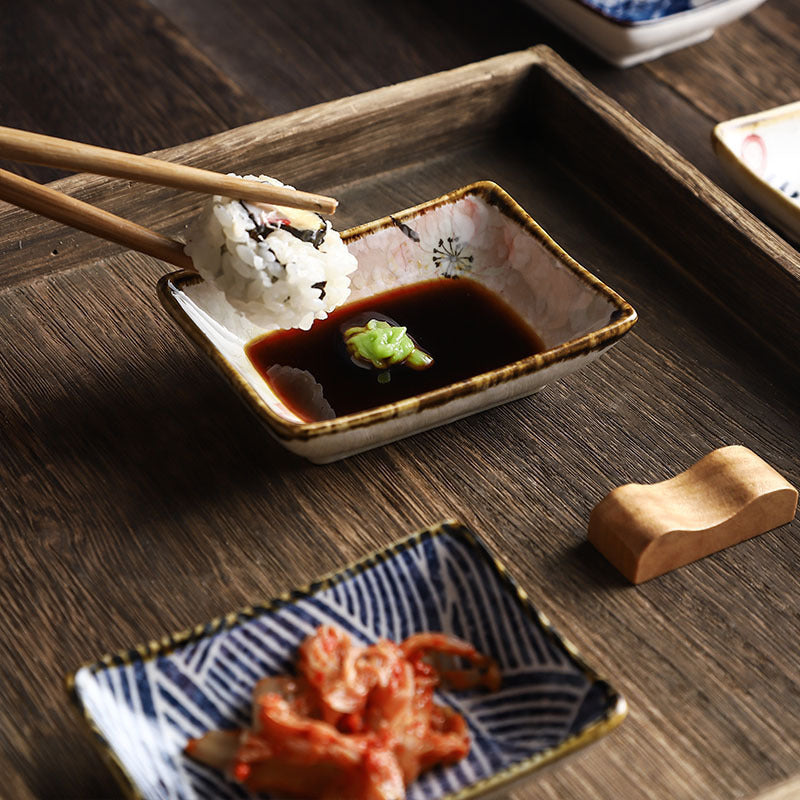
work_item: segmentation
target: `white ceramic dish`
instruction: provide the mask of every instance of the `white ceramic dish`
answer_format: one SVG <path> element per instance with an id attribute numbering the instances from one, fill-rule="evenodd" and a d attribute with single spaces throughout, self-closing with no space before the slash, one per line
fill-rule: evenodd
<path id="1" fill-rule="evenodd" d="M 613 65 L 624 68 L 660 57 L 665 54 L 703 41 L 711 37 L 716 29 L 735 20 L 759 6 L 765 0 L 527 0 L 534 8 Z"/>
<path id="2" fill-rule="evenodd" d="M 716 154 L 729 173 L 763 210 L 770 220 L 796 241 L 800 243 L 800 101 L 787 105 L 720 123 L 714 128 L 712 140 Z"/>
<path id="3" fill-rule="evenodd" d="M 546 351 L 448 386 L 366 411 L 317 422 L 305 422 L 282 403 L 248 359 L 244 346 L 261 332 L 229 308 L 219 293 L 194 273 L 183 271 L 166 276 L 158 283 L 161 300 L 186 333 L 215 364 L 250 408 L 265 422 L 270 432 L 289 450 L 320 464 L 333 461 L 531 394 L 598 357 L 623 336 L 636 321 L 636 312 L 627 302 L 569 257 L 501 188 L 490 182 L 479 182 L 408 210 L 344 232 L 343 238 L 360 264 L 352 279 L 352 302 L 387 290 L 432 279 L 449 280 L 467 276 L 489 288 L 538 333 Z"/>

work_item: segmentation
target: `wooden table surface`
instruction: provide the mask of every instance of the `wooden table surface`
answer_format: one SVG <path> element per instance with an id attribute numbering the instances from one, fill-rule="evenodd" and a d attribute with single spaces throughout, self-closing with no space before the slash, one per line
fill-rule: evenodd
<path id="1" fill-rule="evenodd" d="M 703 593 L 704 570 L 692 567 L 644 595 L 618 581 L 603 560 L 582 542 L 591 502 L 560 477 L 557 447 L 529 430 L 527 400 L 456 425 L 456 441 L 463 444 L 479 429 L 478 444 L 515 436 L 523 424 L 536 449 L 517 457 L 489 451 L 430 456 L 442 440 L 434 432 L 328 467 L 315 467 L 287 455 L 258 428 L 225 386 L 180 341 L 166 314 L 154 308 L 157 330 L 142 336 L 143 346 L 155 346 L 150 370 L 144 377 L 109 359 L 100 375 L 79 354 L 103 349 L 91 317 L 99 302 L 73 307 L 75 344 L 56 380 L 20 375 L 18 355 L 0 350 L 0 590 L 5 632 L 0 653 L 0 798 L 117 798 L 121 792 L 71 713 L 63 689 L 63 676 L 85 660 L 272 596 L 441 518 L 457 516 L 485 536 L 508 562 L 529 558 L 525 528 L 550 531 L 552 586 L 525 585 L 533 599 L 602 672 L 619 675 L 632 717 L 607 739 L 513 795 L 522 798 L 570 798 L 603 797 L 740 798 L 800 772 L 800 717 L 777 726 L 763 719 L 763 740 L 737 727 L 737 708 L 758 700 L 757 681 L 770 681 L 778 701 L 797 708 L 800 689 L 790 670 L 800 633 L 796 568 L 800 547 L 772 534 L 739 547 L 748 561 L 765 567 L 759 584 L 782 620 L 759 620 L 765 637 L 782 637 L 789 666 L 767 663 L 735 644 L 739 619 L 719 619 L 703 658 L 718 667 L 706 686 L 690 683 L 680 661 L 691 657 L 669 617 L 714 614 L 715 599 Z M 56 0 L 7 7 L 0 31 L 0 123 L 136 152 L 164 148 L 268 117 L 544 42 L 749 209 L 751 204 L 723 173 L 711 150 L 710 131 L 717 121 L 800 99 L 800 0 L 773 0 L 704 43 L 623 72 L 606 65 L 520 2 L 315 0 L 293 4 L 164 0 Z M 46 256 L 35 252 L 29 268 L 2 269 L 9 251 L 0 252 L 0 297 L 8 325 L 30 325 L 16 299 L 46 302 L 49 273 L 74 267 L 56 251 L 87 240 L 48 222 L 37 233 L 55 242 Z M 623 652 L 582 623 L 582 586 L 610 599 L 599 611 L 624 633 L 630 614 L 653 614 L 652 636 L 619 637 L 634 650 Z M 687 703 L 687 717 L 711 720 L 708 728 L 660 726 L 664 703 Z M 31 329 L 32 364 L 48 363 L 47 347 L 58 348 L 60 331 Z M 184 385 L 196 381 L 195 403 L 180 395 L 173 406 L 157 385 L 161 374 Z M 660 473 L 649 460 L 646 473 L 625 478 L 648 480 L 667 477 L 681 465 L 678 446 Z M 688 420 L 686 467 L 704 438 L 703 420 Z M 731 581 L 743 580 L 743 570 L 735 551 L 716 563 Z M 47 168 L 2 164 L 38 181 L 63 176 Z M 648 654 L 665 651 L 660 637 L 674 637 L 675 663 L 660 663 Z M 602 463 L 602 438 L 582 430 L 588 451 Z M 238 491 L 254 497 L 251 514 L 232 501 Z M 103 402 L 83 401 L 80 392 L 106 387 Z M 24 228 L 39 224 L 21 212 L 4 218 Z M 781 466 L 797 482 L 797 453 Z M 594 503 L 615 483 L 596 479 Z M 562 397 L 556 389 L 542 401 L 556 409 Z M 566 583 L 559 583 L 558 558 L 568 564 Z M 154 295 L 141 290 L 137 301 L 155 306 Z M 86 251 L 94 258 L 121 251 L 110 245 L 103 251 Z M 654 669 L 653 691 L 638 670 Z M 409 488 L 392 495 L 397 474 Z M 138 291 L 135 271 L 122 278 Z M 282 507 L 257 502 L 262 493 Z"/>

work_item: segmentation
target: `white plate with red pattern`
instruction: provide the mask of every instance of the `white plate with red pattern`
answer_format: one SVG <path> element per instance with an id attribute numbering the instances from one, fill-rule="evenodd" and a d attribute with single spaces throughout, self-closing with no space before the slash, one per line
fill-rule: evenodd
<path id="1" fill-rule="evenodd" d="M 766 217 L 795 241 L 800 242 L 800 101 L 721 123 L 714 128 L 713 141 L 715 151 L 724 167 L 763 211 Z"/>

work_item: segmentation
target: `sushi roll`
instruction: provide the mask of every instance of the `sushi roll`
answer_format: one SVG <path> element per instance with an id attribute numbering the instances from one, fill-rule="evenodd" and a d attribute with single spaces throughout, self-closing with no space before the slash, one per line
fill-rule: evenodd
<path id="1" fill-rule="evenodd" d="M 315 319 L 324 319 L 328 313 L 346 301 L 350 293 L 350 276 L 358 264 L 329 222 L 316 213 L 275 205 L 257 204 L 216 195 L 212 197 L 189 229 L 185 249 L 201 276 L 222 292 L 230 305 L 264 331 L 292 328 L 309 329 Z M 245 179 L 260 181 L 282 186 L 280 182 L 267 176 L 249 176 Z"/>

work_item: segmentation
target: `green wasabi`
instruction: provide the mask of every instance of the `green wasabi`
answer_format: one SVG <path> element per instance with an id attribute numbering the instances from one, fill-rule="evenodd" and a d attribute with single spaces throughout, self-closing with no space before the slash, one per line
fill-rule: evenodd
<path id="1" fill-rule="evenodd" d="M 344 333 L 344 341 L 351 358 L 380 370 L 385 370 L 394 365 L 403 364 L 415 370 L 425 369 L 433 365 L 433 358 L 418 348 L 407 334 L 407 327 L 393 326 L 384 320 L 371 319 L 363 326 L 355 326 L 347 329 Z"/>

